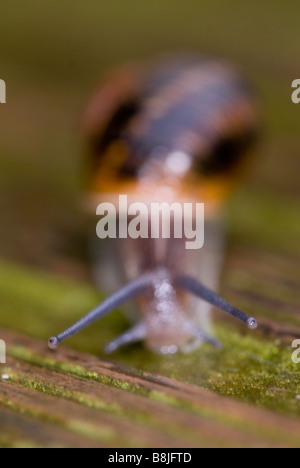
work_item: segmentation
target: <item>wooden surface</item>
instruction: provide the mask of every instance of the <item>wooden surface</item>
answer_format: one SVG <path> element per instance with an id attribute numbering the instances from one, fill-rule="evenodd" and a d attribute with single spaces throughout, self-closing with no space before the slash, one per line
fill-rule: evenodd
<path id="1" fill-rule="evenodd" d="M 114 362 L 101 360 L 90 354 L 65 349 L 54 355 L 46 350 L 45 343 L 13 333 L 2 331 L 9 347 L 9 359 L 5 370 L 8 380 L 0 380 L 1 422 L 0 441 L 5 446 L 22 445 L 32 446 L 113 447 L 117 446 L 144 447 L 206 447 L 217 446 L 254 447 L 299 446 L 300 422 L 296 420 L 217 395 L 213 392 L 163 377 L 120 365 Z"/>
<path id="2" fill-rule="evenodd" d="M 189 6 L 178 0 L 166 0 L 166 9 L 156 0 L 147 3 L 133 0 L 132 8 L 116 7 L 115 2 L 99 8 L 99 2 L 92 0 L 88 7 L 78 0 L 62 0 L 60 9 L 52 2 L 27 2 L 26 7 L 16 9 L 13 3 L 1 7 L 0 26 L 1 78 L 7 82 L 7 104 L 0 106 L 1 137 L 0 144 L 0 338 L 7 341 L 8 363 L 0 366 L 0 447 L 55 446 L 73 447 L 112 446 L 144 447 L 235 446 L 300 446 L 300 366 L 291 361 L 293 339 L 300 336 L 300 218 L 300 156 L 300 107 L 291 103 L 291 81 L 298 77 L 299 21 L 298 2 L 244 4 L 234 1 L 199 4 L 199 0 L 191 0 Z M 47 338 L 62 330 L 101 300 L 103 296 L 93 285 L 89 263 L 86 238 L 87 228 L 84 214 L 78 210 L 83 174 L 76 124 L 89 90 L 104 70 L 132 58 L 140 58 L 169 49 L 189 49 L 224 57 L 239 66 L 253 82 L 261 107 L 263 127 L 261 141 L 253 158 L 253 171 L 228 207 L 228 242 L 222 280 L 222 293 L 228 300 L 259 320 L 259 329 L 251 333 L 221 314 L 215 313 L 215 333 L 224 343 L 223 351 L 219 352 L 206 345 L 192 354 L 166 357 L 152 355 L 140 345 L 127 347 L 108 358 L 102 353 L 105 344 L 126 329 L 128 323 L 118 311 L 71 340 L 56 353 L 47 350 Z"/>

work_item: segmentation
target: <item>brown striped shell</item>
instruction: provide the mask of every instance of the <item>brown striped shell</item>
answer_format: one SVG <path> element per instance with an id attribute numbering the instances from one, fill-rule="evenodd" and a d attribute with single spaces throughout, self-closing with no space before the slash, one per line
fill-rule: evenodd
<path id="1" fill-rule="evenodd" d="M 86 111 L 83 123 L 83 135 L 92 158 L 92 167 L 89 193 L 98 194 L 103 198 L 111 199 L 113 194 L 126 193 L 136 199 L 151 198 L 163 185 L 173 189 L 174 199 L 190 199 L 217 203 L 224 199 L 234 184 L 257 132 L 257 114 L 255 102 L 248 86 L 236 71 L 223 62 L 207 58 L 191 57 L 172 57 L 144 66 L 128 65 L 111 74 L 95 94 Z"/>

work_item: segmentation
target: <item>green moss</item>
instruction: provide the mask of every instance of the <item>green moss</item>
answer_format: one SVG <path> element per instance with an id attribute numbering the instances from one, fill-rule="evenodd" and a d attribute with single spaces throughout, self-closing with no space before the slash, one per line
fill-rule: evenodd
<path id="1" fill-rule="evenodd" d="M 44 393 L 59 398 L 65 398 L 94 409 L 98 411 L 106 411 L 122 417 L 126 417 L 131 421 L 135 421 L 139 424 L 145 424 L 149 427 L 158 427 L 166 433 L 190 442 L 197 442 L 197 436 L 192 429 L 186 428 L 183 435 L 182 429 L 171 421 L 162 421 L 152 417 L 151 413 L 147 413 L 146 404 L 144 412 L 130 410 L 115 404 L 107 404 L 97 397 L 89 396 L 80 392 L 68 390 L 58 385 L 51 384 L 31 378 L 29 378 L 10 372 L 10 382 L 32 390 Z M 222 411 L 207 408 L 201 404 L 192 403 L 185 400 L 171 396 L 159 391 L 150 391 L 148 397 L 151 399 L 201 416 L 210 420 L 218 421 L 219 423 L 233 428 L 242 430 L 250 435 L 255 436 L 259 433 L 262 436 L 266 436 L 269 440 L 281 442 L 282 434 L 278 433 L 278 428 L 272 432 L 269 427 L 265 428 L 263 424 L 259 426 L 248 421 L 246 429 L 243 418 L 236 415 L 232 415 Z M 28 407 L 16 403 L 8 398 L 2 398 L 1 403 L 13 410 L 48 422 L 58 424 L 92 440 L 110 440 L 113 436 L 113 431 L 108 428 L 104 428 L 100 426 L 96 432 L 93 424 L 86 424 L 76 420 L 64 421 L 51 413 L 51 410 L 46 413 L 44 411 L 28 409 Z M 289 444 L 296 445 L 298 438 L 289 434 Z"/>
<path id="2" fill-rule="evenodd" d="M 59 398 L 64 398 L 96 410 L 100 412 L 104 411 L 118 416 L 121 420 L 134 421 L 139 425 L 158 429 L 163 432 L 191 443 L 192 442 L 197 443 L 199 437 L 193 430 L 188 428 L 182 434 L 182 428 L 173 422 L 159 419 L 148 410 L 146 403 L 144 411 L 135 410 L 116 404 L 109 404 L 97 397 L 80 392 L 67 389 L 58 385 L 50 384 L 44 381 L 20 375 L 16 372 L 9 371 L 10 383 Z M 63 426 L 75 432 L 93 440 L 98 440 L 107 438 L 107 434 L 112 434 L 109 428 L 103 432 L 102 426 L 95 434 L 94 426 L 78 421 L 72 419 L 71 421 L 64 421 Z M 196 414 L 207 416 L 207 412 L 188 403 L 179 399 L 171 397 L 161 392 L 151 391 L 148 395 L 149 398 L 178 408 L 189 410 Z M 32 411 L 28 412 L 28 408 L 12 401 L 8 397 L 2 400 L 2 404 L 4 404 L 11 409 L 18 412 L 53 423 L 62 424 L 61 418 L 55 418 L 49 408 L 49 414 L 41 411 Z M 135 446 L 134 444 L 139 442 L 133 439 L 125 441 L 125 435 L 124 440 L 127 445 Z M 210 418 L 214 418 L 214 412 L 209 413 Z M 90 436 L 92 430 L 93 437 Z"/>
<path id="3" fill-rule="evenodd" d="M 28 439 L 29 438 L 20 439 L 11 437 L 7 435 L 2 435 L 4 436 L 0 436 L 0 447 L 3 448 L 25 448 L 29 449 L 36 448 L 42 448 L 42 447 L 33 441 Z"/>
<path id="4" fill-rule="evenodd" d="M 58 417 L 50 412 L 47 412 L 35 409 L 32 408 L 14 401 L 7 395 L 3 394 L 0 394 L 0 404 L 12 410 L 21 414 L 29 416 L 35 419 L 44 421 L 53 424 L 60 426 L 64 424 L 63 418 Z"/>
<path id="5" fill-rule="evenodd" d="M 138 393 L 144 393 L 144 389 L 137 385 L 108 376 L 100 374 L 96 372 L 87 370 L 83 367 L 69 362 L 62 362 L 37 354 L 22 346 L 17 345 L 13 346 L 10 346 L 8 350 L 8 355 L 41 367 L 45 367 L 49 369 L 71 374 L 80 377 L 84 378 L 127 391 Z"/>
<path id="6" fill-rule="evenodd" d="M 73 401 L 78 402 L 88 407 L 93 408 L 100 410 L 104 410 L 116 414 L 121 414 L 122 410 L 120 406 L 116 403 L 108 404 L 103 400 L 98 397 L 97 398 L 78 391 L 69 390 L 59 385 L 50 383 L 33 378 L 23 376 L 16 373 L 9 373 L 10 381 L 16 383 L 21 386 L 33 390 L 55 397 L 68 399 Z"/>
<path id="7" fill-rule="evenodd" d="M 173 378 L 214 390 L 221 394 L 238 398 L 275 409 L 295 414 L 300 414 L 300 405 L 297 396 L 300 392 L 300 383 L 298 367 L 291 360 L 291 349 L 287 347 L 282 347 L 278 341 L 267 342 L 257 338 L 252 334 L 242 337 L 239 333 L 223 327 L 218 327 L 218 336 L 223 339 L 225 346 L 223 352 L 216 352 L 206 345 L 193 354 L 161 359 L 160 366 L 160 372 Z M 61 363 L 38 355 L 22 347 L 13 346 L 8 352 L 16 358 L 41 366 L 92 380 L 127 391 L 145 395 L 155 400 L 174 406 L 195 411 L 194 407 L 189 407 L 186 402 L 177 400 L 163 392 L 154 391 L 148 393 L 143 387 L 129 385 L 118 380 L 102 376 L 95 372 L 89 372 L 79 366 L 68 363 Z M 47 394 L 52 392 L 68 398 L 75 396 L 65 394 L 61 389 L 46 387 Z M 82 400 L 84 404 L 94 404 L 93 402 Z M 147 370 L 154 371 L 149 364 Z M 41 385 L 33 382 L 32 385 Z M 43 383 L 41 389 L 45 388 Z M 77 396 L 77 401 L 81 399 Z"/>
<path id="8" fill-rule="evenodd" d="M 162 356 L 154 355 L 146 350 L 140 345 L 131 346 L 114 354 L 114 359 L 119 362 L 140 369 L 140 373 L 147 371 L 153 372 L 206 388 L 212 389 L 222 394 L 232 396 L 293 414 L 300 413 L 299 405 L 296 396 L 300 391 L 298 384 L 299 368 L 291 362 L 291 348 L 287 346 L 281 346 L 279 342 L 267 339 L 259 338 L 256 332 L 246 332 L 246 336 L 235 328 L 235 322 L 230 325 L 223 324 L 216 327 L 217 334 L 224 344 L 223 352 L 219 352 L 206 345 L 190 355 Z M 7 351 L 11 356 L 33 364 L 99 382 L 113 387 L 147 396 L 148 392 L 141 385 L 133 385 L 119 379 L 105 376 L 71 362 L 60 362 L 55 360 L 55 354 L 50 358 L 33 352 L 22 346 L 14 345 Z M 108 335 L 113 336 L 119 332 L 121 327 L 125 325 L 124 319 L 117 324 L 114 316 L 106 320 L 106 329 L 96 325 L 72 340 L 72 346 L 87 351 L 101 350 L 101 343 L 108 341 Z M 287 371 L 294 384 L 288 388 L 290 393 L 280 392 L 275 393 L 276 397 L 270 397 L 270 388 L 281 388 L 286 391 L 287 384 L 284 376 Z M 44 294 L 49 287 L 48 295 L 52 290 L 52 284 L 47 275 L 44 279 L 40 276 L 39 281 L 43 283 Z M 253 315 L 259 311 L 263 315 L 272 317 L 272 310 L 262 305 L 257 310 L 253 310 Z M 69 289 L 69 282 L 60 281 L 61 292 L 58 293 L 57 302 L 64 297 L 63 291 Z M 36 317 L 39 323 L 46 321 L 49 326 L 50 320 L 48 311 L 41 313 L 43 319 Z M 18 298 L 24 300 L 23 309 L 28 307 L 24 293 Z M 25 275 L 26 270 L 16 268 L 20 276 Z M 32 288 L 38 275 L 32 273 Z M 284 315 L 275 310 L 278 317 L 284 321 Z M 245 302 L 239 298 L 237 306 L 242 306 Z M 87 293 L 87 298 L 89 303 L 91 297 Z M 243 278 L 238 286 L 242 287 Z M 93 297 L 93 290 L 88 289 Z M 39 306 L 43 307 L 42 300 Z"/>
<path id="9" fill-rule="evenodd" d="M 42 421 L 67 429 L 78 435 L 86 436 L 90 439 L 100 442 L 106 442 L 114 440 L 116 436 L 115 432 L 110 428 L 102 426 L 99 424 L 95 425 L 77 420 L 74 418 L 67 420 L 52 413 L 51 411 L 47 412 L 42 410 L 38 410 L 24 404 L 21 404 L 12 400 L 7 396 L 0 394 L 0 403 L 4 406 L 16 412 L 33 418 Z M 40 391 L 40 386 L 39 388 L 34 388 Z"/>
<path id="10" fill-rule="evenodd" d="M 276 443 L 281 443 L 283 434 L 275 427 L 273 431 L 271 427 L 265 427 L 263 423 L 259 424 L 256 424 L 248 420 L 246 426 L 244 419 L 236 414 L 232 414 L 218 410 L 213 410 L 209 408 L 171 397 L 159 392 L 151 392 L 150 398 L 152 398 L 156 400 L 182 409 L 187 410 L 206 418 L 210 421 L 212 420 L 216 421 L 225 426 L 240 430 L 252 436 L 257 436 L 271 440 Z M 299 445 L 299 439 L 297 434 L 289 434 L 288 437 L 290 444 L 297 446 Z"/>
<path id="11" fill-rule="evenodd" d="M 84 437 L 91 440 L 105 442 L 112 442 L 116 437 L 116 433 L 110 428 L 104 426 L 98 425 L 93 425 L 86 422 L 73 420 L 74 421 L 68 421 L 65 426 L 70 430 L 75 433 Z"/>
<path id="12" fill-rule="evenodd" d="M 5 327 L 11 327 L 16 330 L 24 331 L 30 335 L 36 335 L 47 337 L 55 330 L 65 326 L 85 311 L 93 306 L 100 301 L 99 293 L 91 287 L 69 280 L 55 277 L 46 273 L 42 273 L 33 269 L 17 266 L 0 260 L 0 291 L 1 325 Z M 14 320 L 17 313 L 18 320 Z"/>

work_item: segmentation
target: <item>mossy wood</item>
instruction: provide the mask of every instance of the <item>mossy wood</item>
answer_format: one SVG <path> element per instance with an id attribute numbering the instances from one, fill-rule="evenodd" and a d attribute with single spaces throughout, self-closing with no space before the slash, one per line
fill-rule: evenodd
<path id="1" fill-rule="evenodd" d="M 0 21 L 1 76 L 7 84 L 7 103 L 0 106 L 1 131 L 0 152 L 0 338 L 7 341 L 7 363 L 0 366 L 0 443 L 1 447 L 62 446 L 66 447 L 141 446 L 163 447 L 222 446 L 300 446 L 300 365 L 292 363 L 292 340 L 300 337 L 300 281 L 299 120 L 300 106 L 291 102 L 291 81 L 298 77 L 299 19 L 297 2 L 272 4 L 261 2 L 241 5 L 235 1 L 200 4 L 194 0 L 188 6 L 178 0 L 166 0 L 167 9 L 157 0 L 148 3 L 136 1 L 129 10 L 108 4 L 99 10 L 99 2 L 93 0 L 87 8 L 83 2 L 63 0 L 61 8 L 68 14 L 59 14 L 56 3 L 44 2 L 16 10 L 13 3 L 3 6 Z M 240 309 L 259 320 L 259 328 L 253 332 L 220 313 L 215 313 L 215 333 L 225 346 L 221 352 L 206 345 L 189 355 L 157 356 L 146 351 L 142 345 L 128 346 L 107 358 L 102 351 L 105 344 L 128 327 L 125 318 L 117 311 L 66 343 L 55 354 L 47 349 L 47 339 L 67 327 L 104 297 L 92 284 L 87 253 L 85 217 L 78 209 L 79 189 L 82 172 L 74 122 L 79 115 L 88 90 L 103 70 L 132 56 L 140 58 L 169 47 L 195 50 L 223 56 L 239 65 L 257 88 L 265 128 L 254 159 L 253 173 L 229 205 L 228 242 L 222 282 L 222 295 Z M 160 18 L 153 29 L 149 18 Z"/>

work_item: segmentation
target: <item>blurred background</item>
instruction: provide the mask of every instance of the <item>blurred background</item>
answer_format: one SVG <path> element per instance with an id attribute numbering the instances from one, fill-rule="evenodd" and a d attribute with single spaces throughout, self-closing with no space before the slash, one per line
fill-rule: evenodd
<path id="1" fill-rule="evenodd" d="M 82 158 L 77 129 L 83 106 L 102 74 L 112 67 L 127 61 L 142 59 L 167 51 L 192 51 L 221 57 L 238 66 L 255 86 L 261 109 L 263 125 L 262 137 L 254 158 L 252 173 L 230 205 L 228 257 L 223 280 L 223 290 L 236 304 L 261 317 L 270 328 L 274 323 L 300 330 L 300 320 L 298 316 L 299 291 L 300 226 L 299 211 L 300 134 L 299 130 L 300 106 L 291 103 L 291 81 L 300 77 L 299 54 L 299 6 L 297 1 L 286 2 L 266 0 L 248 3 L 235 0 L 202 2 L 195 0 L 154 0 L 150 2 L 115 0 L 109 2 L 72 0 L 12 2 L 2 0 L 0 8 L 0 78 L 7 82 L 7 104 L 0 104 L 0 325 L 34 336 L 45 338 L 64 327 L 92 306 L 99 295 L 92 286 L 85 244 L 85 222 L 79 206 L 82 183 Z M 99 326 L 73 340 L 74 346 L 101 354 L 102 344 L 122 330 L 125 325 L 117 314 L 110 331 L 110 321 L 103 322 L 109 328 L 102 340 Z M 141 365 L 130 350 L 117 358 Z M 157 358 L 150 358 L 146 352 L 139 355 L 140 361 L 148 357 L 157 366 Z"/>
<path id="2" fill-rule="evenodd" d="M 165 51 L 194 51 L 223 57 L 236 64 L 255 85 L 262 110 L 264 125 L 263 139 L 257 156 L 255 174 L 251 183 L 257 200 L 262 196 L 278 197 L 278 203 L 294 203 L 298 197 L 300 189 L 298 178 L 300 167 L 299 107 L 291 103 L 291 81 L 299 76 L 299 27 L 297 2 L 276 2 L 266 1 L 246 5 L 234 0 L 205 2 L 170 0 L 145 2 L 112 0 L 108 3 L 92 0 L 87 4 L 77 0 L 62 0 L 59 4 L 46 0 L 30 1 L 18 6 L 5 0 L 1 4 L 0 29 L 0 77 L 7 83 L 7 105 L 0 105 L 0 178 L 1 196 L 0 257 L 28 262 L 45 268 L 81 274 L 81 265 L 64 252 L 65 244 L 61 236 L 71 234 L 67 244 L 72 247 L 71 239 L 80 228 L 80 218 L 76 217 L 81 181 L 81 158 L 77 129 L 82 109 L 93 88 L 107 69 L 132 59 L 143 59 Z"/>

